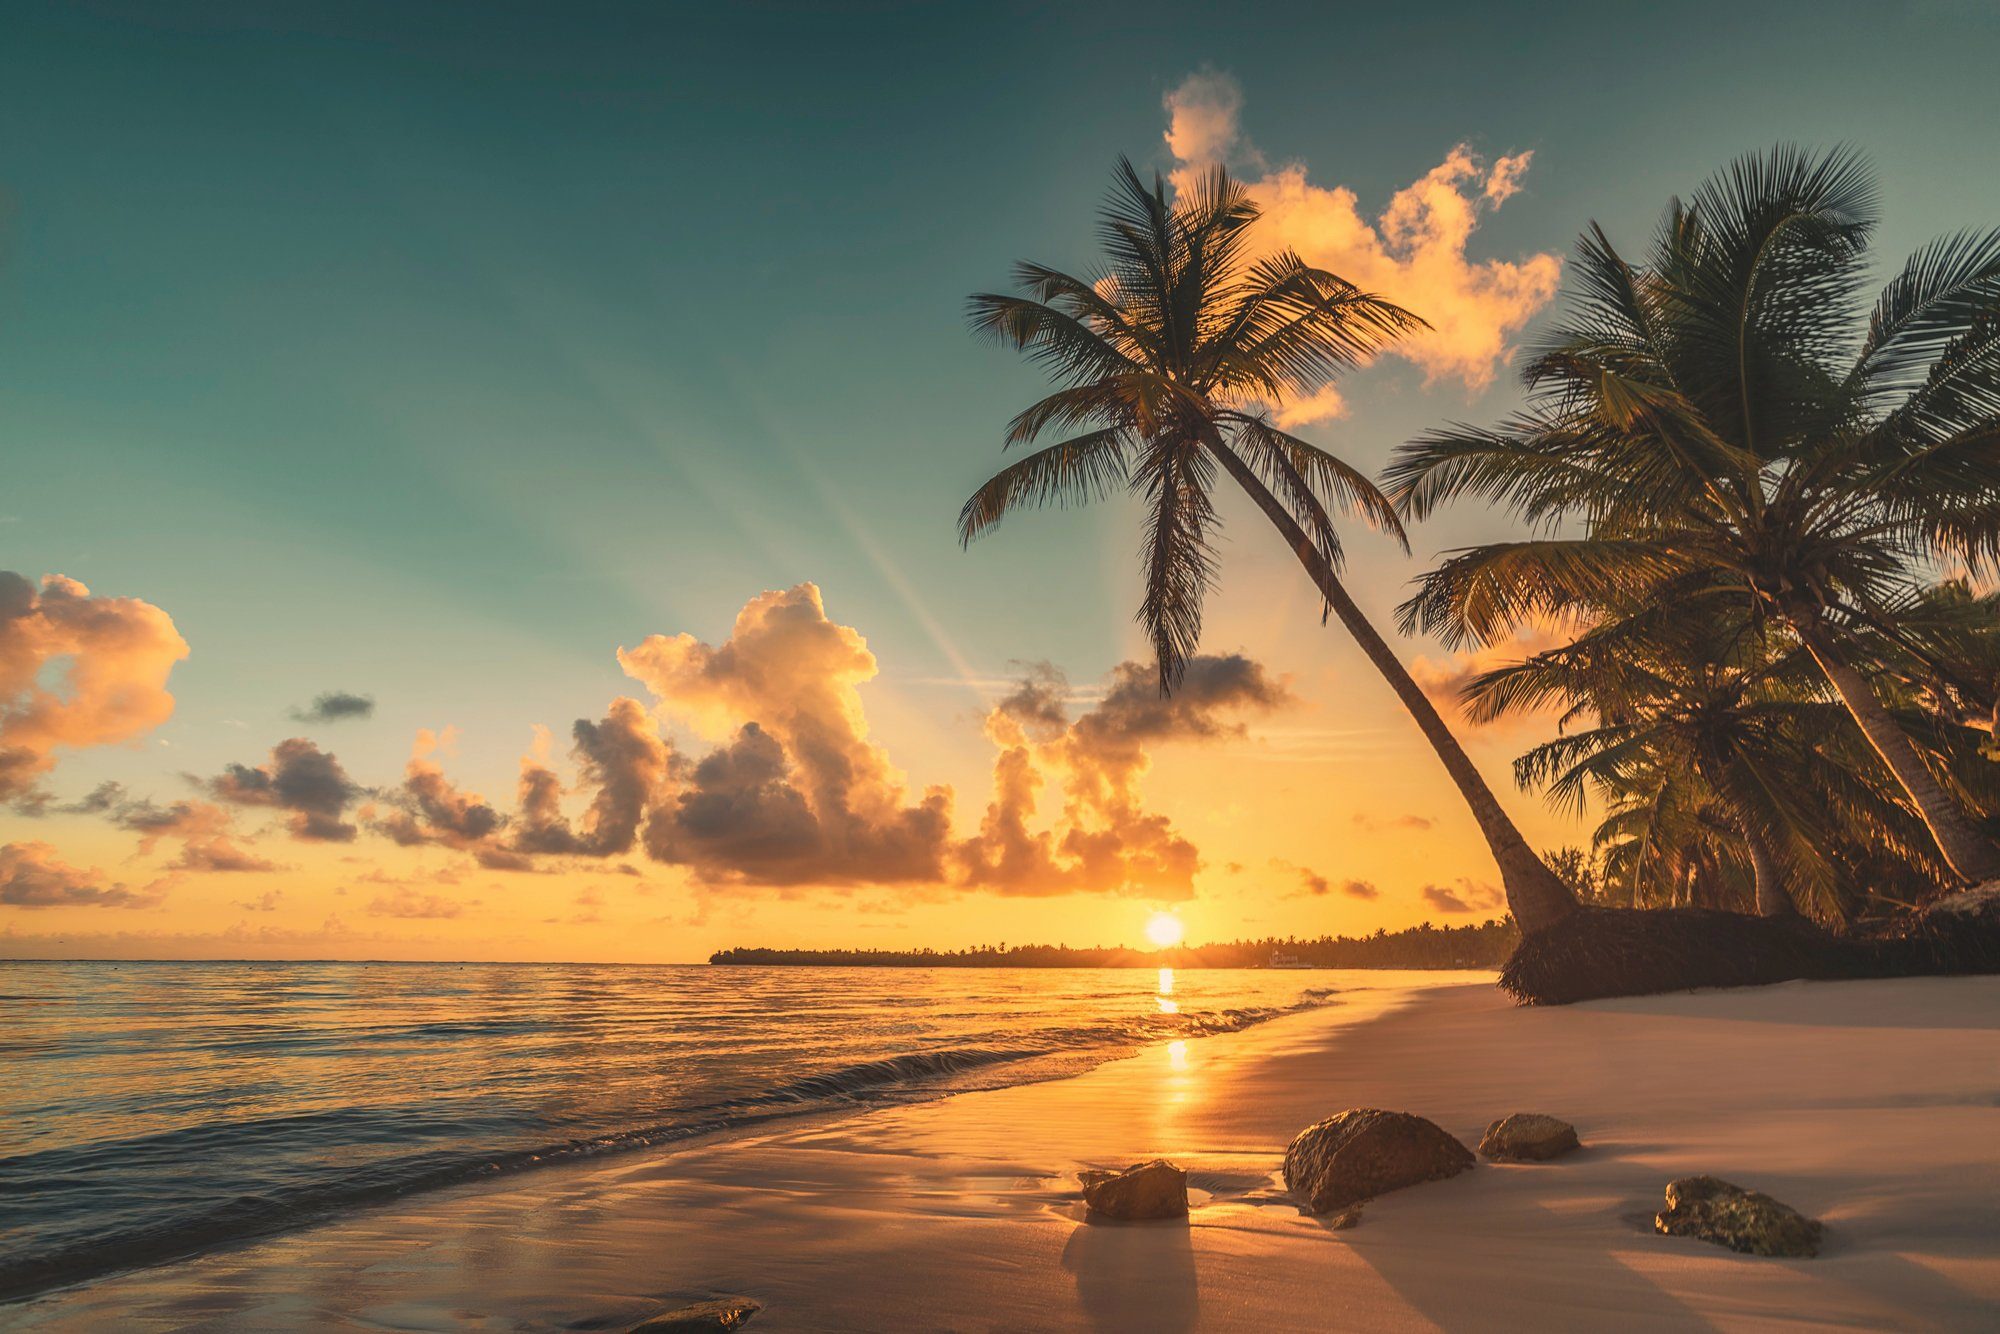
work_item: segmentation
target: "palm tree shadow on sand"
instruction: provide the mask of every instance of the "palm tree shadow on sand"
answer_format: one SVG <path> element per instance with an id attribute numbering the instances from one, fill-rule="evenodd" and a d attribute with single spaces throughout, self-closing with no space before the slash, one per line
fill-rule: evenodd
<path id="1" fill-rule="evenodd" d="M 1190 1228 L 1185 1219 L 1150 1223 L 1085 1222 L 1076 1226 L 1062 1252 L 1062 1267 L 1074 1276 L 1077 1298 L 1094 1328 L 1101 1330 L 1188 1331 L 1198 1327 L 1200 1304 Z"/>

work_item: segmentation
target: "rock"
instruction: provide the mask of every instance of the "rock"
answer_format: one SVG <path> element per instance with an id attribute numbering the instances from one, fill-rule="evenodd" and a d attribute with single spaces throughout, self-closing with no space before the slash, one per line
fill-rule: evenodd
<path id="1" fill-rule="evenodd" d="M 698 1302 L 659 1314 L 633 1327 L 628 1334 L 711 1334 L 715 1331 L 728 1331 L 742 1328 L 762 1307 L 762 1303 L 748 1298 L 735 1297 Z"/>
<path id="2" fill-rule="evenodd" d="M 1114 1219 L 1133 1220 L 1184 1217 L 1188 1212 L 1185 1171 L 1166 1160 L 1152 1160 L 1118 1172 L 1088 1171 L 1080 1173 L 1083 1195 L 1090 1212 Z"/>
<path id="3" fill-rule="evenodd" d="M 1491 1123 L 1478 1147 L 1478 1153 L 1492 1161 L 1546 1161 L 1578 1149 L 1581 1143 L 1573 1126 L 1555 1117 L 1532 1113 L 1517 1113 Z"/>
<path id="4" fill-rule="evenodd" d="M 1665 1189 L 1666 1209 L 1655 1217 L 1656 1230 L 1663 1234 L 1695 1237 L 1748 1254 L 1785 1257 L 1811 1257 L 1817 1254 L 1824 1226 L 1761 1192 L 1747 1190 L 1711 1176 L 1704 1175 L 1672 1180 Z"/>
<path id="5" fill-rule="evenodd" d="M 1353 1109 L 1324 1120 L 1299 1133 L 1288 1148 L 1284 1164 L 1285 1185 L 1315 1214 L 1328 1213 L 1400 1188 L 1453 1176 L 1475 1165 L 1474 1155 L 1436 1124 L 1412 1114 L 1374 1109 Z"/>

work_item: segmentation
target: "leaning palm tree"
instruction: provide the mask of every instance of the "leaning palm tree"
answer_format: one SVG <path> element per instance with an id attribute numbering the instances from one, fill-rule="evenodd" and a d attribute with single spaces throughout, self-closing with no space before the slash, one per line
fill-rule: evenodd
<path id="1" fill-rule="evenodd" d="M 1481 675 L 1467 689 L 1468 712 L 1486 722 L 1518 710 L 1561 708 L 1565 733 L 1528 751 L 1515 764 L 1517 783 L 1544 790 L 1551 804 L 1581 816 L 1593 794 L 1608 812 L 1597 838 L 1614 885 L 1636 902 L 1674 901 L 1673 889 L 1745 873 L 1757 912 L 1768 917 L 1793 913 L 1795 896 L 1810 900 L 1822 918 L 1840 920 L 1852 888 L 1845 853 L 1860 842 L 1892 850 L 1904 861 L 1936 875 L 1918 823 L 1805 652 L 1790 642 L 1776 642 L 1743 616 L 1645 615 L 1643 611 L 1612 619 L 1567 645 Z"/>
<path id="2" fill-rule="evenodd" d="M 1897 615 L 1940 556 L 1988 572 L 2000 563 L 2000 231 L 1950 236 L 1918 251 L 1862 320 L 1861 295 L 1875 200 L 1870 174 L 1852 153 L 1783 149 L 1739 160 L 1669 211 L 1643 263 L 1628 262 L 1595 225 L 1579 243 L 1571 313 L 1526 367 L 1531 406 L 1497 429 L 1450 428 L 1406 445 L 1387 471 L 1388 487 L 1406 516 L 1423 517 L 1454 497 L 1472 494 L 1508 504 L 1547 535 L 1472 548 L 1443 562 L 1404 609 L 1404 623 L 1458 639 L 1484 640 L 1527 618 L 1614 606 L 1726 605 L 1774 623 L 1808 652 L 1921 816 L 1959 882 L 2000 881 L 2000 852 L 1964 803 L 1953 799 L 1869 679 L 1869 639 L 1905 640 Z"/>
<path id="3" fill-rule="evenodd" d="M 1498 863 L 1510 908 L 1524 931 L 1543 929 L 1574 909 L 1574 898 L 1529 847 L 1422 690 L 1338 579 L 1343 554 L 1328 508 L 1342 505 L 1408 546 L 1394 509 L 1364 473 L 1273 425 L 1268 405 L 1303 398 L 1424 322 L 1283 250 L 1257 259 L 1249 246 L 1259 212 L 1240 185 L 1218 167 L 1170 197 L 1157 174 L 1150 186 L 1122 159 L 1099 229 L 1106 262 L 1101 272 L 1082 278 L 1029 262 L 1016 267 L 1019 294 L 977 294 L 969 302 L 972 328 L 1024 352 L 1062 386 L 1012 419 L 1006 445 L 1035 445 L 1047 431 L 1064 433 L 993 475 L 964 505 L 958 527 L 966 544 L 1021 506 L 1081 504 L 1127 490 L 1144 503 L 1144 596 L 1137 615 L 1153 643 L 1163 690 L 1172 690 L 1199 641 L 1203 600 L 1212 582 L 1217 516 L 1212 497 L 1220 472 L 1238 485 L 1270 520 L 1337 617 L 1408 709 L 1465 797 Z"/>

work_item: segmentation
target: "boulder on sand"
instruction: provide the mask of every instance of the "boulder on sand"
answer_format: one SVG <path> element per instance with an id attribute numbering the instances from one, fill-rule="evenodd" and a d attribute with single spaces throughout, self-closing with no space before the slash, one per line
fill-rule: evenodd
<path id="1" fill-rule="evenodd" d="M 1432 1122 L 1409 1113 L 1370 1109 L 1352 1109 L 1317 1123 L 1296 1135 L 1286 1153 L 1283 1172 L 1287 1188 L 1315 1214 L 1339 1210 L 1398 1188 L 1453 1176 L 1473 1166 L 1476 1159 L 1460 1142 Z"/>
<path id="2" fill-rule="evenodd" d="M 1799 1258 L 1816 1256 L 1824 1226 L 1763 1193 L 1744 1189 L 1712 1176 L 1704 1175 L 1674 1180 L 1665 1187 L 1666 1208 L 1655 1217 L 1656 1230 L 1663 1234 L 1696 1237 L 1746 1254 Z"/>
<path id="3" fill-rule="evenodd" d="M 1480 1155 L 1494 1161 L 1546 1161 L 1578 1149 L 1581 1143 L 1573 1126 L 1555 1117 L 1536 1113 L 1516 1113 L 1494 1122 L 1487 1129 L 1477 1149 Z"/>
<path id="4" fill-rule="evenodd" d="M 1118 1171 L 1086 1171 L 1079 1174 L 1083 1196 L 1091 1213 L 1122 1220 L 1139 1220 L 1184 1217 L 1188 1212 L 1185 1170 L 1165 1160 L 1153 1160 Z"/>
<path id="5" fill-rule="evenodd" d="M 732 1297 L 698 1302 L 659 1314 L 633 1327 L 627 1334 L 712 1334 L 716 1331 L 729 1331 L 741 1328 L 763 1307 L 761 1303 L 750 1298 Z"/>

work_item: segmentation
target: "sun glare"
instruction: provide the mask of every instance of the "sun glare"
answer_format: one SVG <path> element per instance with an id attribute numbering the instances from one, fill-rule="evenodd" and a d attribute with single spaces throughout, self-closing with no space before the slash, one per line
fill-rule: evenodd
<path id="1" fill-rule="evenodd" d="M 1167 912 L 1159 912 L 1152 915 L 1145 927 L 1146 936 L 1156 947 L 1169 947 L 1179 944 L 1183 937 L 1183 923 L 1174 915 Z"/>

